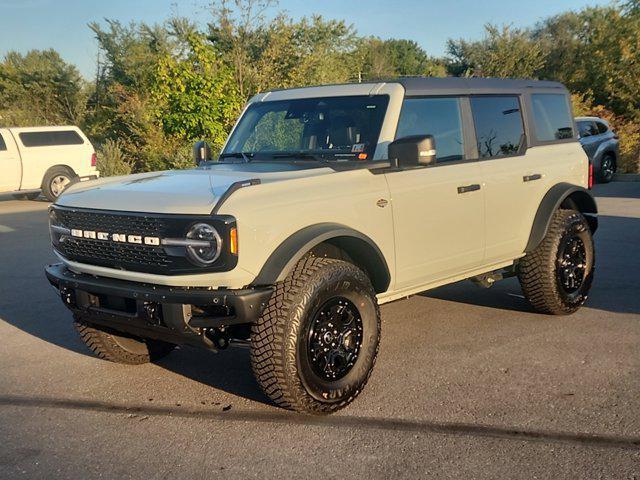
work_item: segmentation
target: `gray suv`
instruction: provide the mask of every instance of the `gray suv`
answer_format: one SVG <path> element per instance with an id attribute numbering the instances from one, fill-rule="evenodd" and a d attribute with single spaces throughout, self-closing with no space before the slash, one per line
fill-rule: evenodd
<path id="1" fill-rule="evenodd" d="M 619 137 L 606 121 L 597 117 L 576 117 L 576 122 L 578 127 L 580 142 L 588 156 L 590 161 L 593 166 L 595 178 L 601 183 L 607 183 L 611 181 L 617 169 L 617 161 L 619 157 Z"/>

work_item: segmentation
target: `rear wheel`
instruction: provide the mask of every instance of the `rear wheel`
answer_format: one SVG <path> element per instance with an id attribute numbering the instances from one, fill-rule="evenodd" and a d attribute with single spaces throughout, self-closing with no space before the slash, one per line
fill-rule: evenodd
<path id="1" fill-rule="evenodd" d="M 87 323 L 85 319 L 76 318 L 74 324 L 82 340 L 95 355 L 102 359 L 118 363 L 134 365 L 142 364 L 161 359 L 166 356 L 174 349 L 175 345 L 151 339 L 144 339 L 105 329 Z"/>
<path id="2" fill-rule="evenodd" d="M 586 300 L 593 280 L 595 260 L 595 253 L 590 228 L 582 214 L 574 210 L 556 210 L 547 233 L 539 246 L 523 258 L 519 265 L 519 279 L 524 294 L 535 310 L 543 313 L 560 315 L 574 313 Z"/>
<path id="3" fill-rule="evenodd" d="M 612 180 L 615 173 L 616 168 L 615 157 L 610 154 L 605 154 L 600 163 L 600 168 L 598 174 L 598 181 L 601 183 L 608 183 Z"/>
<path id="4" fill-rule="evenodd" d="M 46 174 L 44 180 L 43 179 L 42 191 L 44 195 L 49 201 L 54 202 L 73 181 L 77 177 L 70 170 L 64 167 L 54 167 Z"/>
<path id="5" fill-rule="evenodd" d="M 263 391 L 279 406 L 305 413 L 330 413 L 344 407 L 354 400 L 366 384 L 376 360 L 380 336 L 380 315 L 375 293 L 368 277 L 352 264 L 334 259 L 310 257 L 301 261 L 287 279 L 278 285 L 259 321 L 251 329 L 251 360 L 255 375 Z"/>

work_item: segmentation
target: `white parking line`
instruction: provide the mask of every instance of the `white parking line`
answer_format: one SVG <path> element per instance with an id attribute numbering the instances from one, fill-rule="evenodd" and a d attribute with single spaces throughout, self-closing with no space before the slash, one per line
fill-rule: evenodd
<path id="1" fill-rule="evenodd" d="M 0 233 L 7 233 L 15 231 L 13 228 L 3 225 L 0 224 Z"/>

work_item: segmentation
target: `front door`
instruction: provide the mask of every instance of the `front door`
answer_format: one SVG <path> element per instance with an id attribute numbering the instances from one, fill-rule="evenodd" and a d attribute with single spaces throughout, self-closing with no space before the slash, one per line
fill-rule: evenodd
<path id="1" fill-rule="evenodd" d="M 20 189 L 21 175 L 21 165 L 18 151 L 12 136 L 8 130 L 4 129 L 0 129 L 0 192 L 8 192 Z"/>
<path id="2" fill-rule="evenodd" d="M 396 248 L 396 290 L 424 285 L 462 273 L 482 264 L 484 253 L 484 196 L 480 168 L 477 162 L 466 160 L 461 103 L 459 98 L 433 98 L 405 98 L 395 138 L 423 134 L 434 135 L 437 154 L 436 165 L 394 172 L 386 173 L 392 201 Z"/>

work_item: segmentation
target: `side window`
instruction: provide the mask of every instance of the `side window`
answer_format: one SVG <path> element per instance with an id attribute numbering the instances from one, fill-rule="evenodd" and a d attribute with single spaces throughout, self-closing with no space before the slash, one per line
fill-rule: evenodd
<path id="1" fill-rule="evenodd" d="M 573 124 L 566 95 L 562 94 L 531 94 L 532 101 L 536 138 L 539 142 L 547 142 L 565 139 L 573 138 Z"/>
<path id="2" fill-rule="evenodd" d="M 76 131 L 69 130 L 67 131 L 54 131 L 32 132 L 24 132 L 19 134 L 20 139 L 25 147 L 59 146 L 66 145 L 79 145 L 84 143 L 84 141 Z"/>
<path id="3" fill-rule="evenodd" d="M 464 150 L 460 101 L 456 98 L 406 98 L 403 104 L 396 132 L 396 138 L 400 138 L 415 135 L 432 135 L 435 140 L 437 162 L 460 160 L 464 159 Z"/>
<path id="4" fill-rule="evenodd" d="M 525 138 L 519 100 L 517 96 L 478 96 L 470 98 L 475 127 L 478 150 L 480 158 L 488 158 L 501 157 L 518 154 Z"/>
<path id="5" fill-rule="evenodd" d="M 601 134 L 606 133 L 609 129 L 608 127 L 605 123 L 597 121 L 595 122 L 598 130 L 598 133 Z"/>
<path id="6" fill-rule="evenodd" d="M 7 149 L 7 147 L 2 135 L 1 133 L 0 136 L 0 151 L 6 151 Z"/>
<path id="7" fill-rule="evenodd" d="M 598 129 L 595 122 L 591 121 L 579 121 L 578 124 L 579 133 L 581 138 L 592 136 L 598 134 Z"/>

